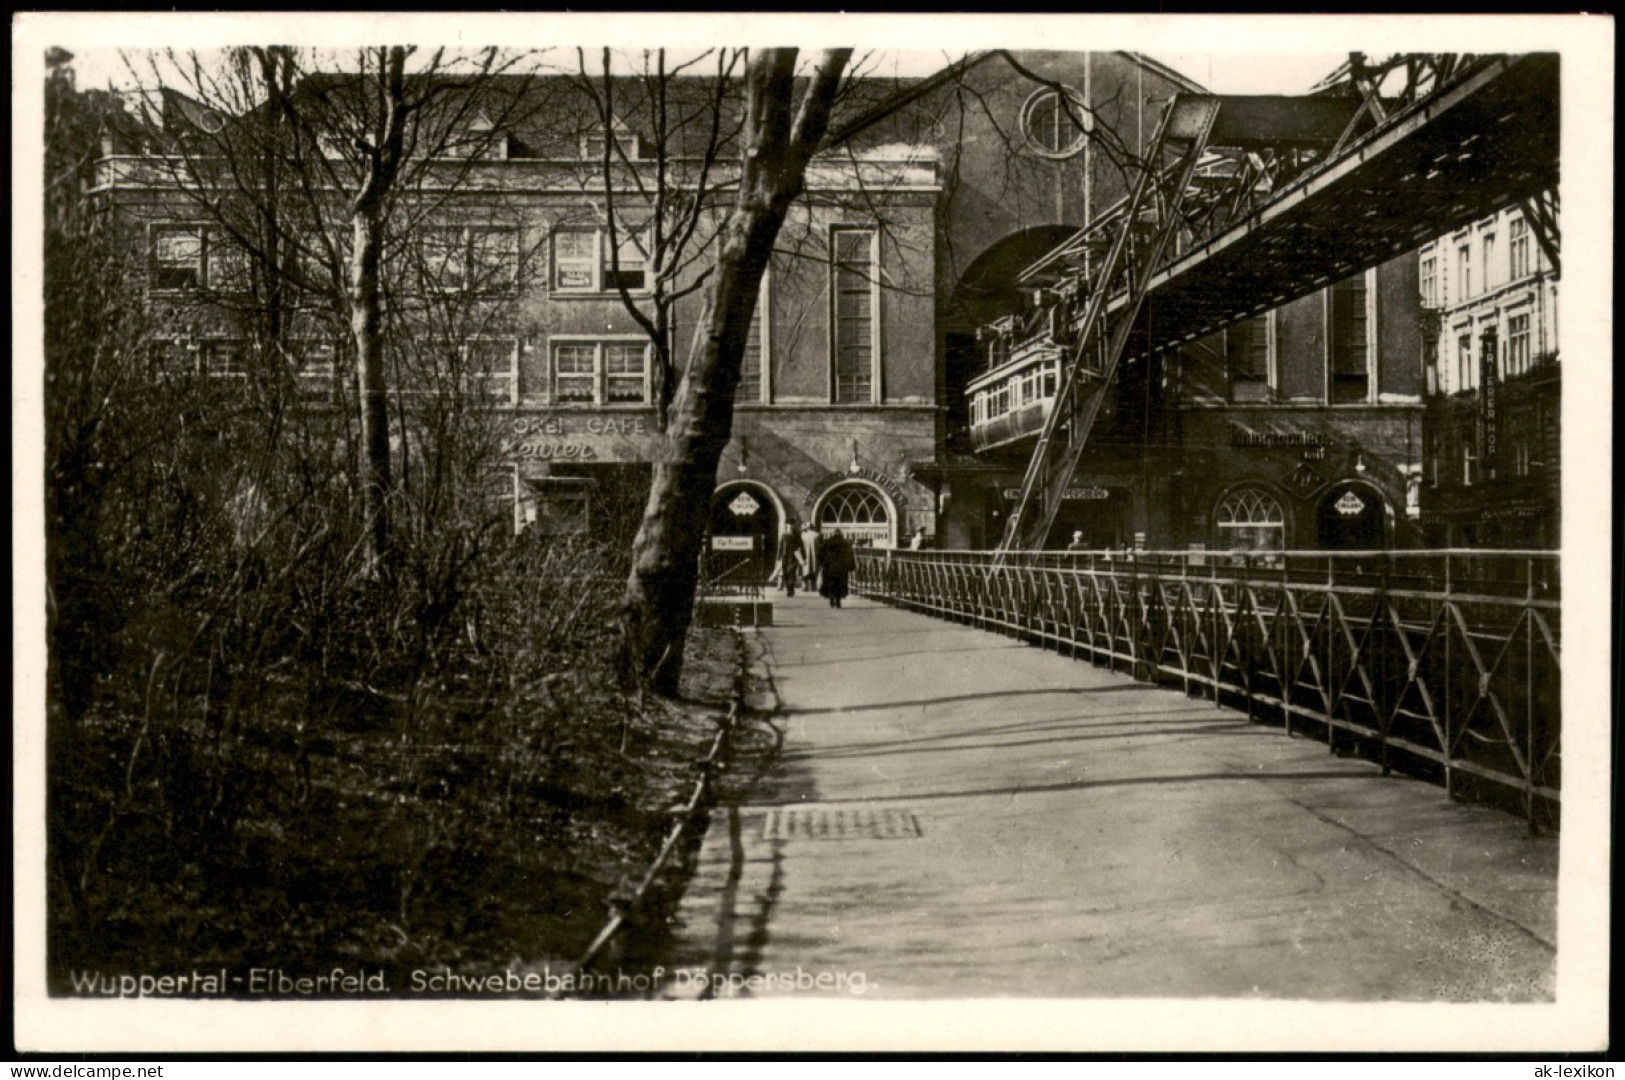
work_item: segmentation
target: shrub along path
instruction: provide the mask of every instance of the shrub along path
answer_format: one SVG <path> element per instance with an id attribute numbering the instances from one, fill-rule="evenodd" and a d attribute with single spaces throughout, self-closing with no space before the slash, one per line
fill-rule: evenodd
<path id="1" fill-rule="evenodd" d="M 109 819 L 94 874 L 86 873 L 77 906 L 55 910 L 48 981 L 53 993 L 105 993 L 95 976 L 276 969 L 293 978 L 349 971 L 382 972 L 387 994 L 412 992 L 414 971 L 453 971 L 469 978 L 531 964 L 568 968 L 606 921 L 610 899 L 645 874 L 670 824 L 669 810 L 689 797 L 695 773 L 730 699 L 740 662 L 738 637 L 730 630 L 696 630 L 689 641 L 683 702 L 635 702 L 607 690 L 603 671 L 564 671 L 502 702 L 480 701 L 406 716 L 397 703 L 367 712 L 341 702 L 316 747 L 299 743 L 308 706 L 296 692 L 257 720 L 251 745 L 239 738 L 234 789 L 244 794 L 229 831 L 207 836 L 190 833 L 185 822 L 139 805 Z M 109 708 L 98 714 L 80 748 L 84 791 L 123 786 L 139 719 Z M 679 873 L 659 891 L 681 890 Z"/>

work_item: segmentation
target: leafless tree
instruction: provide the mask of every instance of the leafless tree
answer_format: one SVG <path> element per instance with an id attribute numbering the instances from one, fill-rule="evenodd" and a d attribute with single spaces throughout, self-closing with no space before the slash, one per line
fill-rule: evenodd
<path id="1" fill-rule="evenodd" d="M 735 392 L 761 279 L 790 206 L 804 188 L 807 168 L 828 132 L 832 108 L 851 49 L 828 50 L 818 59 L 798 98 L 795 92 L 797 49 L 766 49 L 751 55 L 745 71 L 746 112 L 737 196 L 723 226 L 721 243 L 688 363 L 674 396 L 665 459 L 656 461 L 648 504 L 635 543 L 623 614 L 625 669 L 663 694 L 674 694 L 695 590 L 698 560 L 718 462 L 731 434 Z"/>
<path id="2" fill-rule="evenodd" d="M 323 307 L 345 329 L 355 373 L 360 485 L 369 533 L 369 562 L 376 568 L 389 552 L 389 502 L 395 488 L 389 412 L 388 315 L 389 263 L 456 194 L 512 130 L 545 111 L 532 83 L 537 57 L 489 48 L 466 54 L 381 45 L 341 58 L 283 47 L 232 49 L 221 64 L 197 54 L 168 53 L 126 58 L 147 105 L 152 135 L 144 144 L 143 166 L 250 264 L 255 288 L 248 298 L 270 360 L 285 361 L 292 355 L 293 309 L 306 301 Z"/>

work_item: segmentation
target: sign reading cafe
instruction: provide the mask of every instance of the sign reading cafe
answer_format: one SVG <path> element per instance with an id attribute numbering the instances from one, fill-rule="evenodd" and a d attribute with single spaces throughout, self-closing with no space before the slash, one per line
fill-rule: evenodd
<path id="1" fill-rule="evenodd" d="M 520 460 L 563 461 L 582 461 L 599 459 L 606 447 L 590 441 L 583 441 L 582 437 L 599 438 L 607 436 L 634 437 L 649 435 L 648 419 L 643 416 L 624 416 L 544 414 L 516 417 L 512 421 L 512 432 L 516 439 L 512 447 L 513 456 Z"/>

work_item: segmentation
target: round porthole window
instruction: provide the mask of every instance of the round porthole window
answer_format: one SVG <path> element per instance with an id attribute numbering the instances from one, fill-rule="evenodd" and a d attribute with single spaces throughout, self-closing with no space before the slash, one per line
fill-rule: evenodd
<path id="1" fill-rule="evenodd" d="M 1044 88 L 1034 93 L 1022 108 L 1022 128 L 1028 147 L 1037 154 L 1054 159 L 1068 158 L 1079 152 L 1087 141 L 1092 125 L 1092 118 L 1081 95 L 1072 89 Z"/>

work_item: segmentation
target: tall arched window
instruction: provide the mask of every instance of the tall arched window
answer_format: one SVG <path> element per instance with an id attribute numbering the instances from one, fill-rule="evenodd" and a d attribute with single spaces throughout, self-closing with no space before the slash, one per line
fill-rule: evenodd
<path id="1" fill-rule="evenodd" d="M 1260 488 L 1248 487 L 1232 491 L 1221 500 L 1215 512 L 1218 546 L 1221 550 L 1240 551 L 1277 551 L 1285 549 L 1285 517 L 1280 503 L 1268 492 Z"/>
<path id="2" fill-rule="evenodd" d="M 847 483 L 832 489 L 825 497 L 819 509 L 817 519 L 822 530 L 827 533 L 838 528 L 850 539 L 880 547 L 892 546 L 895 539 L 892 532 L 892 512 L 886 501 L 875 489 L 860 483 Z"/>

